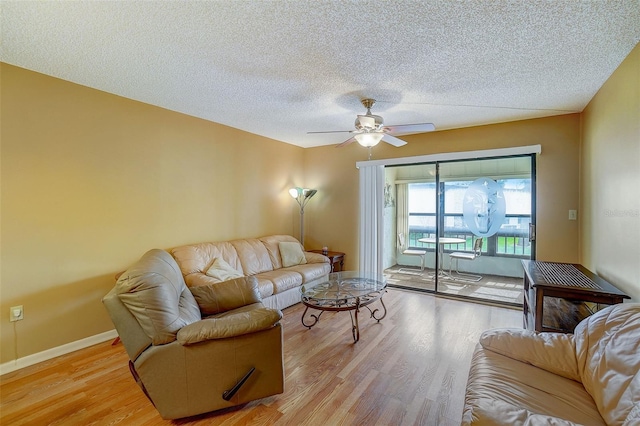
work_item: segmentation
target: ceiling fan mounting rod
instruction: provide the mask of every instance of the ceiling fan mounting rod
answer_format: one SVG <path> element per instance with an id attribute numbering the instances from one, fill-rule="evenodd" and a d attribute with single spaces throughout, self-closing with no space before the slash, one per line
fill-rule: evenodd
<path id="1" fill-rule="evenodd" d="M 369 110 L 369 109 L 373 107 L 373 105 L 376 103 L 376 99 L 366 98 L 361 100 L 362 105 Z"/>

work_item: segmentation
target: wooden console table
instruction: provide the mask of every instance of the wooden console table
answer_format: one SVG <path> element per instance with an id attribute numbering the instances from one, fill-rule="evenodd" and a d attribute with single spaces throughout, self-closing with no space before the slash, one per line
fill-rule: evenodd
<path id="1" fill-rule="evenodd" d="M 309 250 L 310 252 L 322 254 L 326 256 L 330 259 L 331 267 L 331 273 L 336 272 L 344 271 L 344 263 L 345 253 L 339 252 L 329 251 L 325 253 L 320 249 L 318 250 Z"/>
<path id="2" fill-rule="evenodd" d="M 523 305 L 524 325 L 526 329 L 538 331 L 567 332 L 571 333 L 579 322 L 599 309 L 599 304 L 610 305 L 620 303 L 629 296 L 622 292 L 614 286 L 582 266 L 577 264 L 562 263 L 522 260 L 524 271 L 524 301 Z"/>

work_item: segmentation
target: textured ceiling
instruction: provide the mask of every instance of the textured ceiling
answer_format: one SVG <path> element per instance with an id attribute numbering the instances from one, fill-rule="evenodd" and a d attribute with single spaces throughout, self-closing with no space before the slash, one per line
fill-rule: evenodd
<path id="1" fill-rule="evenodd" d="M 231 1 L 163 2 L 105 2 L 1 1 L 2 36 L 1 61 L 136 100 L 216 122 L 303 147 L 341 143 L 348 135 L 306 135 L 308 131 L 352 130 L 355 116 L 365 112 L 359 101 L 366 96 L 379 100 L 373 109 L 388 125 L 433 122 L 438 130 L 580 112 L 640 39 L 640 0 L 604 1 L 508 1 L 504 0 L 422 1 Z"/>

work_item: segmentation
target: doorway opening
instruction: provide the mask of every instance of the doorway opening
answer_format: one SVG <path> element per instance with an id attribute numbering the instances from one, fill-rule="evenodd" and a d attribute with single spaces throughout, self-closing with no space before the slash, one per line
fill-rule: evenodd
<path id="1" fill-rule="evenodd" d="M 523 272 L 521 260 L 535 258 L 535 154 L 506 157 L 427 162 L 418 164 L 386 166 L 384 171 L 383 244 L 383 270 L 390 286 L 406 288 L 521 307 L 523 300 Z"/>

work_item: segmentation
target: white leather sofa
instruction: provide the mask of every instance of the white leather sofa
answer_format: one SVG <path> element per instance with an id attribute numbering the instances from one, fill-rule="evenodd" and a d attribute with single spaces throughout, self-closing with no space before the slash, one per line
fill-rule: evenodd
<path id="1" fill-rule="evenodd" d="M 466 391 L 462 425 L 609 425 L 636 426 L 640 424 L 640 303 L 625 303 L 608 307 L 583 320 L 575 329 L 574 334 L 538 333 L 522 329 L 498 329 L 484 332 L 473 356 Z"/>
<path id="2" fill-rule="evenodd" d="M 287 235 L 273 235 L 259 238 L 243 239 L 221 242 L 209 242 L 182 246 L 172 249 L 171 253 L 178 264 L 189 288 L 208 285 L 226 281 L 241 276 L 252 276 L 256 278 L 263 304 L 268 308 L 283 309 L 301 301 L 299 286 L 326 279 L 331 269 L 328 257 L 319 254 L 303 251 L 303 247 L 294 237 Z"/>

